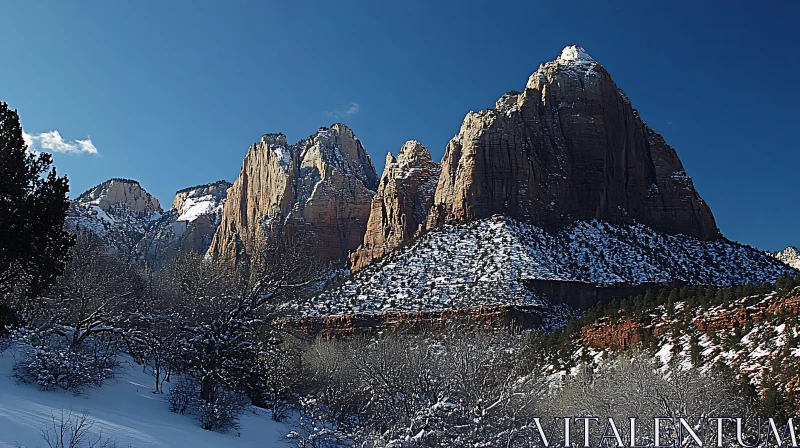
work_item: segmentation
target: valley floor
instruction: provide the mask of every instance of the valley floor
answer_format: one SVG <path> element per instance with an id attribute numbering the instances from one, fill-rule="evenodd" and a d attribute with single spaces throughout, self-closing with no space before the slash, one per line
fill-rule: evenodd
<path id="1" fill-rule="evenodd" d="M 93 422 L 90 434 L 114 439 L 117 447 L 189 447 L 193 448 L 252 447 L 275 447 L 284 446 L 289 428 L 272 420 L 268 412 L 255 408 L 241 417 L 240 437 L 236 433 L 224 434 L 203 430 L 192 416 L 171 413 L 163 395 L 152 394 L 153 380 L 150 375 L 142 372 L 142 367 L 132 363 L 124 363 L 118 375 L 99 388 L 88 389 L 78 397 L 67 391 L 40 391 L 37 385 L 20 384 L 11 376 L 14 357 L 12 350 L 7 350 L 0 355 L 0 447 L 48 447 L 40 432 L 48 426 L 52 428 L 52 415 L 60 422 L 62 410 L 71 411 L 76 417 L 86 411 Z"/>

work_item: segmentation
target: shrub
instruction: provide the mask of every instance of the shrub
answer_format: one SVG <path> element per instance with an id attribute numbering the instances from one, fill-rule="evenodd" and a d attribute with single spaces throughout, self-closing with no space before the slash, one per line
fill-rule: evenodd
<path id="1" fill-rule="evenodd" d="M 167 399 L 170 411 L 176 413 L 185 414 L 195 403 L 199 394 L 200 388 L 197 380 L 192 377 L 184 376 L 180 376 L 177 381 L 170 389 L 167 395 Z"/>
<path id="2" fill-rule="evenodd" d="M 105 338 L 90 338 L 77 347 L 70 346 L 59 336 L 49 336 L 38 340 L 36 344 L 32 344 L 24 351 L 22 359 L 17 361 L 14 366 L 14 376 L 23 383 L 38 384 L 42 390 L 53 390 L 58 388 L 78 392 L 89 386 L 101 386 L 104 381 L 112 377 L 119 364 L 117 357 L 122 348 L 117 340 Z"/>
<path id="3" fill-rule="evenodd" d="M 214 393 L 213 401 L 201 401 L 198 408 L 197 415 L 203 429 L 221 432 L 225 432 L 229 430 L 238 430 L 239 426 L 238 419 L 244 412 L 249 404 L 249 400 L 242 394 L 235 392 L 219 389 Z"/>

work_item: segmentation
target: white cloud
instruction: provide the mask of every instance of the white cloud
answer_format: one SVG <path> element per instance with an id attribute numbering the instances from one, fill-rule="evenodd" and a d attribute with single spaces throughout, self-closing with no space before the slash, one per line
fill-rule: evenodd
<path id="1" fill-rule="evenodd" d="M 345 117 L 351 116 L 359 112 L 359 105 L 355 102 L 351 102 L 349 106 L 343 109 L 338 108 L 331 111 L 325 111 L 324 114 L 330 118 L 339 119 Z"/>
<path id="2" fill-rule="evenodd" d="M 73 141 L 64 140 L 58 131 L 55 130 L 38 134 L 31 134 L 23 133 L 24 140 L 28 146 L 30 151 L 41 151 L 57 153 L 79 154 L 81 153 L 98 154 L 97 149 L 92 142 L 90 138 L 83 140 L 77 139 Z"/>

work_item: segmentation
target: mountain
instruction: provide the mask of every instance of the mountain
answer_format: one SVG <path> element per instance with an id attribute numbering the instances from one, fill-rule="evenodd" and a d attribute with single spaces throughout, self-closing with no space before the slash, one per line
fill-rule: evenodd
<path id="1" fill-rule="evenodd" d="M 531 224 L 500 215 L 463 224 L 444 224 L 392 252 L 335 286 L 323 291 L 309 302 L 300 305 L 299 313 L 306 316 L 398 312 L 409 313 L 438 311 L 453 308 L 465 309 L 497 304 L 536 307 L 547 310 L 564 304 L 572 308 L 587 308 L 602 299 L 638 293 L 650 288 L 681 284 L 730 285 L 773 281 L 783 275 L 794 275 L 796 271 L 758 250 L 721 238 L 708 241 L 686 235 L 670 235 L 641 224 L 611 224 L 597 220 L 576 222 L 552 233 Z"/>
<path id="2" fill-rule="evenodd" d="M 396 159 L 390 152 L 387 156 L 385 166 L 376 194 L 373 199 L 363 243 L 357 250 L 350 255 L 350 264 L 354 270 L 368 265 L 373 259 L 378 258 L 424 230 L 425 221 L 433 200 L 433 195 L 441 170 L 439 165 L 432 161 L 429 149 L 416 141 L 409 141 L 404 144 Z"/>
<path id="3" fill-rule="evenodd" d="M 607 71 L 580 47 L 569 46 L 553 61 L 544 64 L 530 76 L 523 92 L 511 91 L 498 100 L 495 109 L 468 113 L 459 132 L 448 144 L 428 223 L 429 230 L 445 222 L 462 222 L 502 214 L 553 231 L 578 220 L 596 219 L 615 224 L 644 224 L 660 232 L 689 235 L 705 241 L 719 238 L 720 234 L 710 209 L 695 190 L 674 149 L 665 143 L 664 139 L 644 123 L 624 92 L 618 88 Z"/>
<path id="4" fill-rule="evenodd" d="M 66 224 L 67 228 L 73 231 L 83 230 L 94 234 L 108 249 L 116 252 L 129 259 L 135 258 L 135 247 L 153 223 L 160 219 L 163 211 L 157 199 L 145 191 L 137 181 L 127 179 L 113 178 L 86 191 L 70 203 Z"/>
<path id="5" fill-rule="evenodd" d="M 249 148 L 238 177 L 230 188 L 228 198 L 223 208 L 221 223 L 214 236 L 208 254 L 216 258 L 231 260 L 243 260 L 257 251 L 259 246 L 272 238 L 302 239 L 311 245 L 309 251 L 322 263 L 343 264 L 349 252 L 356 249 L 363 240 L 373 196 L 378 186 L 378 176 L 364 147 L 347 125 L 335 124 L 328 128 L 321 128 L 313 135 L 293 145 L 288 145 L 284 134 L 267 134 Z"/>
<path id="6" fill-rule="evenodd" d="M 151 264 L 158 265 L 162 260 L 167 260 L 180 251 L 190 251 L 204 254 L 210 246 L 214 234 L 221 221 L 223 206 L 227 198 L 227 190 L 233 184 L 223 180 L 212 183 L 186 188 L 176 192 L 172 206 L 146 233 L 137 245 L 137 252 Z"/>
<path id="7" fill-rule="evenodd" d="M 796 269 L 800 270 L 800 249 L 794 246 L 790 246 L 785 249 L 776 253 L 770 254 L 779 260 Z"/>
<path id="8" fill-rule="evenodd" d="M 180 250 L 204 253 L 208 248 L 221 218 L 222 205 L 225 201 L 230 182 L 222 181 L 184 189 L 177 192 L 171 208 L 165 212 L 161 207 L 157 199 L 145 191 L 136 180 L 114 178 L 93 187 L 71 202 L 66 223 L 67 228 L 73 231 L 81 230 L 90 232 L 106 247 L 132 261 L 154 263 L 166 260 Z"/>
<path id="9" fill-rule="evenodd" d="M 307 316 L 395 312 L 414 313 L 451 308 L 468 308 L 491 304 L 547 308 L 562 304 L 583 309 L 602 299 L 641 292 L 650 287 L 687 284 L 729 285 L 772 280 L 795 271 L 762 252 L 723 238 L 709 207 L 694 188 L 675 150 L 644 122 L 606 70 L 581 47 L 569 46 L 553 61 L 543 64 L 531 75 L 523 91 L 511 91 L 500 98 L 493 109 L 468 113 L 458 134 L 448 143 L 441 165 L 433 164 L 417 142 L 406 143 L 396 161 L 390 154 L 372 205 L 363 243 L 348 259 L 355 274 L 320 293 L 312 302 L 300 304 L 300 313 Z M 440 172 L 432 198 L 430 193 L 436 171 Z M 405 162 L 404 151 L 420 155 Z M 420 209 L 429 208 L 422 223 Z"/>

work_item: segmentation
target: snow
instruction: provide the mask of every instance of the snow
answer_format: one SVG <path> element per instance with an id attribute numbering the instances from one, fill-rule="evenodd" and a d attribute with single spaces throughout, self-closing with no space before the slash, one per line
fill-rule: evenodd
<path id="1" fill-rule="evenodd" d="M 800 269 L 800 249 L 794 246 L 790 246 L 782 251 L 775 253 L 770 254 L 779 260 L 796 269 Z"/>
<path id="2" fill-rule="evenodd" d="M 13 350 L 6 350 L 0 357 L 0 446 L 25 446 L 30 447 L 47 446 L 40 432 L 48 424 L 52 425 L 52 414 L 60 420 L 62 409 L 77 416 L 85 411 L 93 422 L 90 432 L 95 437 L 101 433 L 103 438 L 112 437 L 120 447 L 184 447 L 200 448 L 281 446 L 285 436 L 291 429 L 281 423 L 273 421 L 267 412 L 256 408 L 241 418 L 240 437 L 236 433 L 226 434 L 203 430 L 192 416 L 171 413 L 163 395 L 152 394 L 153 380 L 136 365 L 128 365 L 113 379 L 100 388 L 89 390 L 82 395 L 76 396 L 69 392 L 61 391 L 47 392 L 41 391 L 34 385 L 18 384 L 10 376 L 13 363 Z"/>
<path id="3" fill-rule="evenodd" d="M 188 197 L 184 202 L 179 210 L 180 214 L 176 221 L 185 221 L 192 222 L 201 216 L 214 213 L 221 214 L 224 201 L 210 194 L 199 197 Z"/>
<path id="4" fill-rule="evenodd" d="M 563 64 L 580 64 L 578 65 L 596 64 L 596 62 L 581 46 L 572 45 L 564 48 L 556 61 Z"/>
<path id="5" fill-rule="evenodd" d="M 292 148 L 282 145 L 274 144 L 270 146 L 271 151 L 277 156 L 278 162 L 281 167 L 285 173 L 288 173 L 291 164 L 292 154 Z"/>

